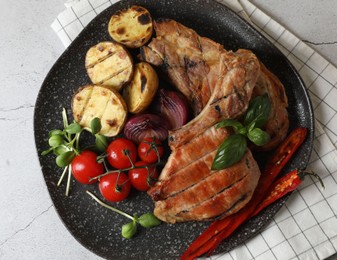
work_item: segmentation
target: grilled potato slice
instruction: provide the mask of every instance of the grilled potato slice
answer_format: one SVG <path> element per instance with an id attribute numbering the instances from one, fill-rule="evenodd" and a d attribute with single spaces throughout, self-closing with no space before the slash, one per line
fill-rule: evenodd
<path id="1" fill-rule="evenodd" d="M 127 119 L 127 107 L 121 95 L 115 90 L 104 86 L 94 85 L 86 85 L 78 90 L 73 97 L 72 102 L 72 109 L 74 118 L 82 127 L 86 128 L 90 127 L 91 120 L 97 117 L 101 120 L 102 127 L 100 133 L 108 137 L 115 136 L 121 132 Z"/>
<path id="2" fill-rule="evenodd" d="M 122 44 L 130 48 L 137 48 L 144 45 L 152 36 L 153 28 L 152 18 L 148 10 L 142 7 L 138 6 L 131 6 L 133 7 L 116 12 L 110 19 L 108 27 L 108 31 L 113 40 Z"/>
<path id="3" fill-rule="evenodd" d="M 107 86 L 117 90 L 120 90 L 123 86 L 123 85 L 131 80 L 133 72 L 133 61 L 131 56 L 125 48 L 121 45 L 117 43 L 109 42 L 101 42 L 94 46 L 89 49 L 86 55 L 85 61 L 85 65 L 88 74 L 91 80 L 94 84 Z"/>
<path id="4" fill-rule="evenodd" d="M 145 62 L 141 62 L 135 65 L 134 75 L 132 80 L 123 90 L 123 96 L 126 103 L 128 107 L 129 112 L 134 113 L 138 113 L 143 111 L 149 106 L 153 99 L 157 91 L 158 87 L 158 77 L 155 70 L 153 69 L 151 65 Z"/>

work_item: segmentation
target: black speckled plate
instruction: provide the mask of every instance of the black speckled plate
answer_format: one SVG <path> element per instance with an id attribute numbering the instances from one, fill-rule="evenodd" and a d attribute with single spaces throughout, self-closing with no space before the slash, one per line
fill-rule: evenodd
<path id="1" fill-rule="evenodd" d="M 289 100 L 289 114 L 292 128 L 300 125 L 309 128 L 309 136 L 300 150 L 287 167 L 285 172 L 293 168 L 306 166 L 311 152 L 313 140 L 313 114 L 308 96 L 302 81 L 294 69 L 284 56 L 275 47 L 248 24 L 235 14 L 222 5 L 214 1 L 190 0 L 163 0 L 159 1 L 147 0 L 125 0 L 117 3 L 104 11 L 87 26 L 58 60 L 48 74 L 42 86 L 36 102 L 34 124 L 36 145 L 38 154 L 48 148 L 48 130 L 62 127 L 61 111 L 64 106 L 70 112 L 71 96 L 79 87 L 90 82 L 85 70 L 84 63 L 85 54 L 89 47 L 103 40 L 110 40 L 107 30 L 107 24 L 111 15 L 118 10 L 135 4 L 144 6 L 150 11 L 154 19 L 161 17 L 172 18 L 194 29 L 201 35 L 206 36 L 224 45 L 226 49 L 232 49 L 245 48 L 253 50 L 266 66 L 278 76 L 285 86 Z M 151 230 L 141 229 L 137 236 L 130 240 L 123 239 L 120 234 L 122 225 L 129 221 L 115 213 L 99 206 L 85 193 L 86 188 L 99 195 L 96 185 L 86 187 L 73 182 L 71 189 L 71 196 L 64 197 L 65 184 L 57 189 L 56 185 L 62 170 L 55 165 L 53 155 L 39 156 L 45 181 L 56 209 L 67 228 L 80 243 L 102 257 L 112 259 L 173 259 L 178 258 L 196 237 L 208 227 L 209 223 L 201 222 L 193 222 L 171 225 L 163 224 Z M 263 228 L 282 206 L 286 197 L 268 208 L 259 215 L 245 224 L 227 240 L 220 245 L 216 252 L 225 252 L 240 244 Z M 127 201 L 115 205 L 120 209 L 133 214 L 140 214 L 153 210 L 153 203 L 146 195 L 134 192 Z"/>

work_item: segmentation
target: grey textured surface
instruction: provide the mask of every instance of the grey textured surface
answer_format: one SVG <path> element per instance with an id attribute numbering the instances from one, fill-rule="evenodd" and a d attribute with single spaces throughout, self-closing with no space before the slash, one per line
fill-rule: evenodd
<path id="1" fill-rule="evenodd" d="M 0 259 L 100 259 L 77 242 L 70 234 L 58 218 L 44 182 L 34 145 L 33 126 L 33 113 L 36 97 L 43 80 L 53 64 L 64 50 L 61 42 L 50 27 L 58 13 L 64 10 L 64 0 L 18 0 L 14 1 L 4 0 L 0 2 L 0 44 L 1 48 L 0 59 L 2 66 L 0 72 L 1 83 L 0 94 L 1 101 L 0 110 L 1 152 L 0 169 L 2 180 L 0 187 L 0 217 L 2 221 L 0 228 Z M 333 0 L 314 1 L 316 0 L 278 1 L 254 0 L 252 1 L 304 40 L 308 42 L 312 42 L 311 46 L 323 54 L 329 60 L 337 66 L 336 22 L 337 2 Z"/>

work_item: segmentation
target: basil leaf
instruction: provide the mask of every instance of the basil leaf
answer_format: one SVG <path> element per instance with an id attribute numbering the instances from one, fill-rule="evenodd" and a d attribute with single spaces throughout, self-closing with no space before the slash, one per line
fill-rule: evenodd
<path id="1" fill-rule="evenodd" d="M 216 126 L 217 129 L 224 127 L 233 127 L 235 131 L 236 131 L 241 128 L 243 128 L 243 125 L 239 122 L 237 120 L 231 119 L 227 119 L 223 121 L 218 123 Z"/>
<path id="2" fill-rule="evenodd" d="M 241 160 L 243 156 L 246 151 L 247 145 L 246 137 L 240 134 L 235 134 L 230 136 L 221 144 L 221 145 L 218 149 L 218 150 L 213 161 L 211 169 L 214 170 L 220 170 L 228 167 L 236 163 Z"/>
<path id="3" fill-rule="evenodd" d="M 133 237 L 137 231 L 137 225 L 135 221 L 131 221 L 133 222 L 130 222 L 122 226 L 122 236 L 125 238 L 129 239 Z"/>
<path id="4" fill-rule="evenodd" d="M 161 222 L 154 214 L 150 213 L 145 213 L 139 217 L 138 221 L 140 225 L 146 228 L 150 228 L 159 225 Z"/>
<path id="5" fill-rule="evenodd" d="M 102 128 L 100 119 L 96 117 L 95 118 L 91 120 L 91 122 L 90 126 L 92 134 L 94 135 L 100 132 L 101 128 Z"/>
<path id="6" fill-rule="evenodd" d="M 268 133 L 264 131 L 259 128 L 254 128 L 254 129 L 248 132 L 247 136 L 249 139 L 251 141 L 258 146 L 262 146 L 266 144 L 270 141 L 270 137 Z"/>
<path id="7" fill-rule="evenodd" d="M 264 126 L 268 119 L 271 108 L 271 103 L 267 95 L 266 94 L 262 96 L 259 96 L 253 99 L 250 104 L 247 112 L 244 119 L 244 125 L 251 129 L 256 127 L 258 128 Z M 252 127 L 251 124 L 255 124 Z"/>

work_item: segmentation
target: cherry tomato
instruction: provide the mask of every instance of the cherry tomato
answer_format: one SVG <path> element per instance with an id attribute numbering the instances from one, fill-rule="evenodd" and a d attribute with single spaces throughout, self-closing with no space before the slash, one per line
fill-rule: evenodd
<path id="1" fill-rule="evenodd" d="M 87 150 L 86 151 L 82 151 L 79 155 L 75 156 L 71 164 L 72 173 L 75 179 L 79 182 L 83 184 L 91 184 L 97 181 L 97 180 L 90 181 L 91 178 L 96 177 L 104 173 L 104 165 L 101 163 L 97 162 L 97 154 L 91 151 Z"/>
<path id="2" fill-rule="evenodd" d="M 135 168 L 131 170 L 129 170 L 128 175 L 131 183 L 133 187 L 140 191 L 146 191 L 151 187 L 153 186 L 157 179 L 159 174 L 155 166 L 153 166 L 148 168 Z M 149 163 L 141 161 L 135 162 L 135 166 L 144 166 L 149 165 Z"/>
<path id="3" fill-rule="evenodd" d="M 107 149 L 107 159 L 111 166 L 117 169 L 123 169 L 128 168 L 132 166 L 130 159 L 134 162 L 136 161 L 137 157 L 137 149 L 134 143 L 131 141 L 127 139 L 123 138 L 119 138 L 117 139 L 116 139 L 110 143 Z M 128 153 L 129 157 L 127 155 Z"/>
<path id="4" fill-rule="evenodd" d="M 112 173 L 101 178 L 99 184 L 99 189 L 103 197 L 107 200 L 113 202 L 118 202 L 123 200 L 127 198 L 129 194 L 131 189 L 131 185 L 129 180 L 126 174 L 122 172 L 123 173 L 117 174 L 119 173 Z"/>
<path id="5" fill-rule="evenodd" d="M 150 137 L 148 137 L 141 141 L 141 142 L 138 147 L 138 154 L 141 160 L 145 162 L 152 163 L 154 163 L 158 161 L 158 155 L 159 153 L 159 157 L 162 157 L 164 153 L 164 148 L 160 140 L 156 138 Z M 155 149 L 156 148 L 157 148 L 158 154 L 157 153 Z"/>

